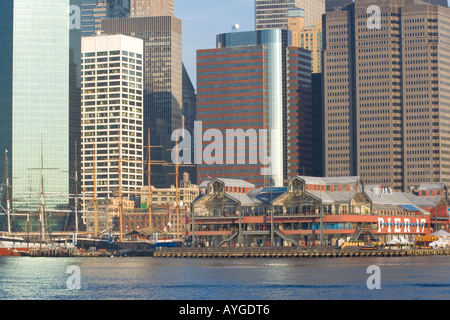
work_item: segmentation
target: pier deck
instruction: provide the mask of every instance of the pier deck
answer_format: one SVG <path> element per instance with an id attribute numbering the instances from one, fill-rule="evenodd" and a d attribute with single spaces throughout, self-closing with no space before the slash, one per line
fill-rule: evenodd
<path id="1" fill-rule="evenodd" d="M 154 252 L 153 256 L 156 258 L 298 258 L 302 257 L 315 258 L 322 258 L 326 257 L 330 258 L 337 257 L 390 257 L 413 256 L 450 255 L 450 249 L 419 249 L 387 250 L 382 249 L 374 250 L 346 250 L 327 248 L 320 248 L 316 249 L 310 248 L 286 247 L 263 248 L 253 247 L 246 247 L 242 248 L 165 248 Z"/>
<path id="2" fill-rule="evenodd" d="M 105 251 L 83 251 L 76 249 L 72 248 L 68 249 L 62 248 L 54 248 L 50 249 L 46 248 L 45 249 L 35 248 L 31 248 L 28 252 L 20 254 L 24 256 L 39 257 L 96 257 L 111 256 L 111 254 Z"/>

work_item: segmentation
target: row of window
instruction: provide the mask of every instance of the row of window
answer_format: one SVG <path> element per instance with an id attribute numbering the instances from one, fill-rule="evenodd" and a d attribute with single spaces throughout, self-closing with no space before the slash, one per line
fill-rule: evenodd
<path id="1" fill-rule="evenodd" d="M 120 55 L 122 51 L 118 50 L 114 50 L 114 51 L 105 51 L 96 52 L 82 53 L 82 57 L 87 57 L 104 56 L 108 56 L 108 54 L 111 56 Z M 131 52 L 125 51 L 123 49 L 122 54 L 122 55 L 131 57 L 135 57 L 139 59 L 142 59 L 142 54 L 139 54 Z"/>

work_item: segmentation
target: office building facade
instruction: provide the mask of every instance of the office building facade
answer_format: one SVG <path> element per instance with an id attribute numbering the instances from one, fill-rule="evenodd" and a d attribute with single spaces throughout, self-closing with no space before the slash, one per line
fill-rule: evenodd
<path id="1" fill-rule="evenodd" d="M 301 113 L 310 118 L 310 91 L 311 87 L 310 68 L 310 54 L 305 50 L 288 46 L 289 32 L 285 30 L 263 30 L 252 32 L 236 32 L 217 35 L 217 49 L 197 50 L 197 120 L 202 122 L 202 134 L 207 134 L 208 130 L 219 130 L 224 137 L 232 131 L 236 136 L 236 150 L 231 156 L 223 146 L 223 155 L 219 150 L 217 160 L 209 164 L 206 159 L 197 162 L 198 183 L 218 176 L 241 177 L 258 186 L 282 186 L 287 177 L 299 172 L 302 153 L 300 139 Z M 203 153 L 208 152 L 208 142 L 203 142 L 202 147 Z M 270 156 L 270 164 L 266 162 L 265 155 Z"/>
<path id="2" fill-rule="evenodd" d="M 130 17 L 135 17 L 156 16 L 174 16 L 174 0 L 130 0 Z"/>
<path id="3" fill-rule="evenodd" d="M 182 102 L 183 96 L 182 47 L 182 35 L 181 20 L 171 16 L 160 16 L 156 17 L 141 17 L 118 19 L 108 19 L 102 21 L 102 31 L 107 35 L 122 34 L 138 38 L 144 40 L 144 145 L 148 147 L 148 127 L 151 131 L 151 146 L 155 146 L 151 152 L 151 161 L 164 161 L 168 164 L 172 164 L 171 151 L 175 144 L 171 140 L 172 133 L 176 130 L 183 128 L 183 106 Z M 152 168 L 151 184 L 157 187 L 167 187 L 175 182 L 174 167 L 155 164 Z M 143 180 L 147 181 L 146 175 Z"/>
<path id="4" fill-rule="evenodd" d="M 323 23 L 324 43 L 324 129 L 325 155 L 324 172 L 326 176 L 360 175 L 367 183 L 388 186 L 398 191 L 405 191 L 422 183 L 431 182 L 448 182 L 450 178 L 450 158 L 448 121 L 446 115 L 450 111 L 449 84 L 449 58 L 447 53 L 449 49 L 450 30 L 446 27 L 450 22 L 450 10 L 441 6 L 428 4 L 422 1 L 412 0 L 378 1 L 381 11 L 380 28 L 369 27 L 367 8 L 374 3 L 367 0 L 359 0 L 340 11 L 327 13 Z"/>
<path id="5" fill-rule="evenodd" d="M 127 17 L 130 13 L 130 0 L 81 0 L 81 19 L 82 37 L 91 36 L 97 34 L 101 32 L 101 20 L 105 19 L 114 18 L 123 18 Z"/>
<path id="6" fill-rule="evenodd" d="M 60 229 L 63 223 L 57 216 L 56 210 L 70 210 L 69 193 L 72 192 L 75 162 L 75 141 L 79 140 L 80 98 L 80 71 L 79 54 L 81 39 L 80 30 L 68 27 L 70 5 L 79 5 L 78 1 L 39 1 L 15 0 L 0 2 L 0 37 L 2 44 L 2 54 L 0 58 L 0 77 L 2 84 L 0 91 L 2 98 L 0 105 L 2 122 L 0 140 L 0 147 L 8 152 L 9 172 L 14 211 L 35 212 L 39 210 L 40 194 L 45 193 L 44 202 L 46 211 L 54 211 L 47 220 L 49 229 L 55 230 Z M 2 156 L 0 162 L 4 172 L 6 157 Z M 17 224 L 14 228 L 22 229 Z"/>
<path id="7" fill-rule="evenodd" d="M 304 10 L 294 9 L 292 10 L 288 10 L 288 30 L 290 30 L 292 34 L 292 46 L 300 47 L 311 51 L 312 65 L 312 73 L 322 73 L 322 52 L 323 48 L 322 43 L 322 20 L 317 20 L 313 26 L 306 26 L 305 23 Z"/>
<path id="8" fill-rule="evenodd" d="M 325 0 L 259 0 L 255 0 L 255 30 L 276 29 L 288 29 L 288 11 L 294 9 L 303 9 L 305 13 L 305 25 L 310 26 L 315 25 L 316 21 L 319 21 L 325 12 Z"/>
<path id="9" fill-rule="evenodd" d="M 322 73 L 322 55 L 323 49 L 322 24 L 322 20 L 317 20 L 313 26 L 305 26 L 305 11 L 302 9 L 288 9 L 288 28 L 292 34 L 292 46 L 303 48 L 311 52 L 312 78 L 312 113 L 311 117 L 312 135 L 312 156 L 314 160 L 313 167 L 309 174 L 313 176 L 323 176 L 323 129 L 323 121 L 322 116 L 323 112 L 322 97 L 323 92 Z"/>
<path id="10" fill-rule="evenodd" d="M 352 3 L 354 1 L 352 0 L 326 0 L 326 12 L 337 11 L 339 11 L 347 5 Z"/>
<path id="11" fill-rule="evenodd" d="M 83 37 L 82 41 L 83 69 L 82 82 L 83 86 L 82 101 L 82 179 L 83 191 L 88 192 L 92 198 L 95 191 L 97 198 L 108 199 L 118 195 L 120 185 L 123 197 L 127 198 L 138 195 L 143 185 L 144 158 L 143 151 L 143 40 L 121 35 L 103 36 Z M 119 180 L 119 163 L 121 175 Z"/>
<path id="12" fill-rule="evenodd" d="M 191 135 L 194 131 L 195 123 L 197 115 L 197 99 L 196 90 L 193 85 L 188 73 L 183 63 L 183 98 L 182 102 L 183 104 L 183 126 Z M 189 166 L 184 166 L 183 171 L 188 173 L 193 184 L 197 184 L 197 169 L 194 163 L 193 165 Z M 191 159 L 193 159 L 195 154 L 192 147 L 191 154 Z"/>

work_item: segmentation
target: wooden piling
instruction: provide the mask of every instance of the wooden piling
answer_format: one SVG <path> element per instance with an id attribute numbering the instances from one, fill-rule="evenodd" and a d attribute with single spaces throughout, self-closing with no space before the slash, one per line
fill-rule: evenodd
<path id="1" fill-rule="evenodd" d="M 450 248 L 434 250 L 432 249 L 417 249 L 417 248 L 405 250 L 387 250 L 383 249 L 375 250 L 343 250 L 332 248 L 316 249 L 293 247 L 250 247 L 228 248 L 213 248 L 165 248 L 160 251 L 155 251 L 153 255 L 156 258 L 168 258 L 172 257 L 183 258 L 326 258 L 355 257 L 396 257 L 440 255 L 450 255 Z M 47 253 L 55 257 L 59 254 L 55 251 Z"/>

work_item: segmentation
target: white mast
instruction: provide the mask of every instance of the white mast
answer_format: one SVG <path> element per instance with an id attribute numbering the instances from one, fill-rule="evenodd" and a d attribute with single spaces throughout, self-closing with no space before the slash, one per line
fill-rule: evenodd
<path id="1" fill-rule="evenodd" d="M 75 217 L 75 237 L 74 242 L 76 242 L 78 230 L 78 178 L 77 159 L 77 141 L 75 141 L 75 211 L 74 209 Z"/>
<path id="2" fill-rule="evenodd" d="M 6 194 L 7 208 L 6 212 L 7 218 L 8 234 L 12 233 L 11 232 L 11 207 L 10 203 L 9 186 L 9 182 L 8 163 L 8 158 L 7 156 L 8 152 L 5 148 L 5 165 L 6 171 L 5 169 L 6 177 Z"/>
<path id="3" fill-rule="evenodd" d="M 45 233 L 44 235 L 45 228 L 44 219 L 45 213 L 44 194 L 44 182 L 43 155 L 43 149 L 42 132 L 41 134 L 41 189 L 40 206 L 40 210 L 39 208 L 40 213 L 41 231 L 41 242 L 44 242 L 45 238 Z"/>

